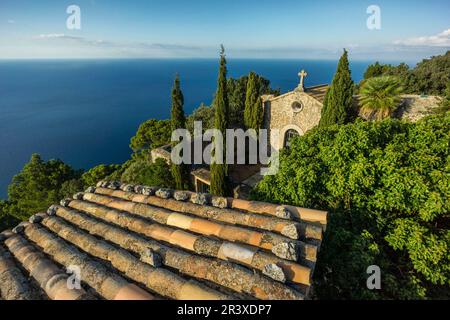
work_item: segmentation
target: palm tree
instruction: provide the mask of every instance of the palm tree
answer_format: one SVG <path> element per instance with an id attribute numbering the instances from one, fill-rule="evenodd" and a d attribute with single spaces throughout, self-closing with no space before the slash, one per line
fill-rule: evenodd
<path id="1" fill-rule="evenodd" d="M 361 115 L 370 120 L 374 119 L 377 120 L 382 120 L 390 116 L 396 110 L 400 103 L 403 90 L 397 78 L 390 76 L 382 76 L 368 79 L 361 88 L 360 93 L 360 97 Z"/>

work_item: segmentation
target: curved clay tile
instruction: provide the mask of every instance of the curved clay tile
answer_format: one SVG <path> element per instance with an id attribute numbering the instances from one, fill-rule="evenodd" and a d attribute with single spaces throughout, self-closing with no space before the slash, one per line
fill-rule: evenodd
<path id="1" fill-rule="evenodd" d="M 39 284 L 51 300 L 93 300 L 92 296 L 88 294 L 82 288 L 78 289 L 70 289 L 67 285 L 69 275 L 58 267 L 55 263 L 45 257 L 41 252 L 37 251 L 35 247 L 31 246 L 24 238 L 19 235 L 16 235 L 9 238 L 5 241 L 5 244 L 13 255 Z"/>
<path id="2" fill-rule="evenodd" d="M 57 262 L 67 267 L 71 266 L 75 266 L 79 267 L 81 271 L 82 281 L 86 283 L 107 300 L 125 300 L 129 299 L 134 300 L 138 299 L 147 300 L 153 300 L 154 296 L 146 292 L 129 282 L 119 275 L 113 273 L 100 263 L 92 260 L 87 254 L 81 252 L 61 239 L 35 224 L 33 224 L 24 229 L 26 237 L 42 248 L 44 252 L 53 258 Z"/>
<path id="3" fill-rule="evenodd" d="M 229 299 L 230 297 L 220 293 L 195 281 L 187 281 L 179 276 L 166 269 L 160 268 L 156 268 L 142 262 L 127 251 L 116 247 L 85 232 L 70 225 L 62 219 L 51 217 L 47 217 L 40 223 L 65 240 L 75 245 L 90 254 L 101 259 L 111 262 L 112 266 L 124 274 L 131 279 L 144 285 L 151 290 L 162 296 L 179 300 L 185 300 L 189 291 L 189 300 L 218 300 Z"/>
<path id="4" fill-rule="evenodd" d="M 13 259 L 11 254 L 7 251 L 0 245 L 0 295 L 2 299 L 9 300 L 33 300 L 38 298 L 38 295 L 36 294 L 34 289 L 32 289 L 26 277 L 17 266 Z"/>

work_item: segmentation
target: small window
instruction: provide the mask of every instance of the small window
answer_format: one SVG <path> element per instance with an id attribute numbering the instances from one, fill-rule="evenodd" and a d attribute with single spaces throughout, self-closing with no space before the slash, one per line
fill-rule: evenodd
<path id="1" fill-rule="evenodd" d="M 294 102 L 293 102 L 291 106 L 295 114 L 296 113 L 300 112 L 302 111 L 304 106 L 303 105 L 301 102 L 296 101 Z"/>

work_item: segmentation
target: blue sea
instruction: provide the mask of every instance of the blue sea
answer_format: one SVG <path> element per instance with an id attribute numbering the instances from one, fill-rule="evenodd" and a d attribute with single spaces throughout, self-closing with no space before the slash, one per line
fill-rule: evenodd
<path id="1" fill-rule="evenodd" d="M 202 103 L 210 104 L 216 87 L 218 64 L 217 59 L 163 60 L 69 60 L 0 61 L 0 198 L 6 198 L 7 185 L 29 159 L 32 153 L 40 153 L 44 159 L 58 158 L 76 168 L 88 168 L 100 164 L 122 163 L 130 157 L 129 141 L 136 131 L 140 123 L 150 118 L 164 119 L 170 116 L 170 92 L 175 74 L 179 72 L 185 100 L 185 110 L 188 114 Z M 229 59 L 228 64 L 229 76 L 239 77 L 253 71 L 269 79 L 273 88 L 280 88 L 282 92 L 290 91 L 298 85 L 298 72 L 304 68 L 309 74 L 306 80 L 306 86 L 330 83 L 337 65 L 337 61 L 291 60 L 237 60 Z M 369 62 L 358 61 L 351 64 L 353 79 L 359 82 Z"/>

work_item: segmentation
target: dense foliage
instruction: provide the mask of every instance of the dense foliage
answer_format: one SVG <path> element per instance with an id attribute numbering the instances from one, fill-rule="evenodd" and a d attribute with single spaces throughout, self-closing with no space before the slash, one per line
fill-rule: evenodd
<path id="1" fill-rule="evenodd" d="M 198 121 L 202 123 L 202 127 L 204 131 L 210 129 L 214 128 L 214 117 L 215 111 L 214 107 L 207 106 L 203 104 L 201 104 L 198 108 L 193 111 L 192 114 L 187 117 L 187 123 L 186 125 L 188 130 L 193 134 L 194 130 L 194 122 Z"/>
<path id="2" fill-rule="evenodd" d="M 326 94 L 323 107 L 319 126 L 324 127 L 336 124 L 343 124 L 348 122 L 352 119 L 354 84 L 351 77 L 351 72 L 349 67 L 348 54 L 345 49 L 344 52 L 339 61 L 337 69 L 331 85 Z"/>
<path id="3" fill-rule="evenodd" d="M 214 103 L 215 110 L 214 123 L 214 128 L 220 131 L 224 137 L 229 124 L 229 107 L 227 85 L 227 70 L 225 54 L 223 46 L 222 45 L 218 82 Z M 228 168 L 225 163 L 219 163 L 213 160 L 210 167 L 211 175 L 211 194 L 219 196 L 225 196 L 227 192 L 227 184 Z M 226 146 L 225 137 L 222 145 Z M 225 146 L 224 148 L 223 159 L 225 158 Z"/>
<path id="4" fill-rule="evenodd" d="M 9 211 L 11 215 L 21 220 L 26 219 L 31 215 L 39 212 L 46 211 L 51 204 L 58 203 L 61 199 L 70 195 L 73 190 L 71 187 L 73 182 L 80 177 L 80 172 L 75 171 L 69 166 L 58 160 L 43 161 L 38 154 L 33 154 L 30 160 L 24 167 L 21 172 L 14 177 L 8 189 L 8 195 Z"/>
<path id="5" fill-rule="evenodd" d="M 172 91 L 172 98 L 171 121 L 171 126 L 172 132 L 179 129 L 186 129 L 186 119 L 183 107 L 184 103 L 184 99 L 183 94 L 180 87 L 180 80 L 177 74 Z M 172 163 L 171 169 L 173 180 L 174 178 L 175 187 L 180 190 L 189 190 L 190 182 L 190 167 L 186 164 L 177 165 Z"/>
<path id="6" fill-rule="evenodd" d="M 229 78 L 227 82 L 227 86 L 229 105 L 230 116 L 229 119 L 231 127 L 245 128 L 245 115 L 246 101 L 248 94 L 248 89 L 250 77 L 252 77 L 253 84 L 251 86 L 256 90 L 255 95 L 258 99 L 261 95 L 268 94 L 279 95 L 279 90 L 273 90 L 270 86 L 270 81 L 259 75 L 252 72 L 238 79 Z"/>
<path id="7" fill-rule="evenodd" d="M 450 79 L 447 83 L 447 85 L 441 105 L 438 112 L 443 113 L 441 112 L 446 112 L 450 111 Z"/>
<path id="8" fill-rule="evenodd" d="M 91 186 L 95 186 L 98 182 L 105 179 L 115 172 L 120 169 L 120 165 L 107 165 L 101 164 L 89 170 L 82 174 L 81 178 L 84 188 Z"/>
<path id="9" fill-rule="evenodd" d="M 145 122 L 141 124 L 135 136 L 131 138 L 130 148 L 136 152 L 143 150 L 157 148 L 169 144 L 171 140 L 171 120 L 162 120 L 150 119 Z"/>
<path id="10" fill-rule="evenodd" d="M 391 76 L 395 76 L 399 78 L 407 93 L 414 94 L 444 95 L 446 90 L 447 84 L 450 79 L 450 50 L 446 54 L 425 59 L 421 62 L 417 64 L 416 68 L 411 69 L 404 63 L 397 66 L 388 65 L 383 65 L 378 62 L 369 66 L 364 75 L 364 79 L 366 80 L 370 78 L 384 75 Z"/>
<path id="11" fill-rule="evenodd" d="M 353 124 L 314 129 L 304 136 L 295 139 L 290 150 L 282 152 L 280 170 L 277 175 L 265 178 L 258 186 L 253 196 L 260 200 L 329 210 L 329 223 L 315 274 L 315 290 L 320 299 L 370 299 L 449 298 L 450 274 L 450 113 L 423 119 L 416 123 L 408 123 L 390 119 L 379 122 L 368 122 L 358 121 Z M 371 291 L 366 288 L 367 268 L 371 265 L 381 266 L 382 289 Z"/>
<path id="12" fill-rule="evenodd" d="M 171 188 L 175 187 L 173 180 L 171 178 L 171 170 L 169 165 L 162 159 L 157 159 L 153 164 L 150 158 L 142 155 L 134 155 L 132 159 L 125 164 L 126 167 L 121 175 L 119 180 L 125 183 L 139 184 L 153 186 Z"/>
<path id="13" fill-rule="evenodd" d="M 244 122 L 245 128 L 250 129 L 258 130 L 262 127 L 263 119 L 263 111 L 262 106 L 261 95 L 263 90 L 260 88 L 260 84 L 258 80 L 258 75 L 252 71 L 249 75 L 247 84 L 244 114 Z"/>
<path id="14" fill-rule="evenodd" d="M 364 84 L 360 91 L 360 97 L 359 104 L 361 108 L 360 112 L 367 119 L 381 120 L 388 117 L 399 107 L 401 100 L 401 96 L 403 89 L 397 79 L 397 78 L 390 76 L 378 76 L 380 77 L 369 78 Z"/>

